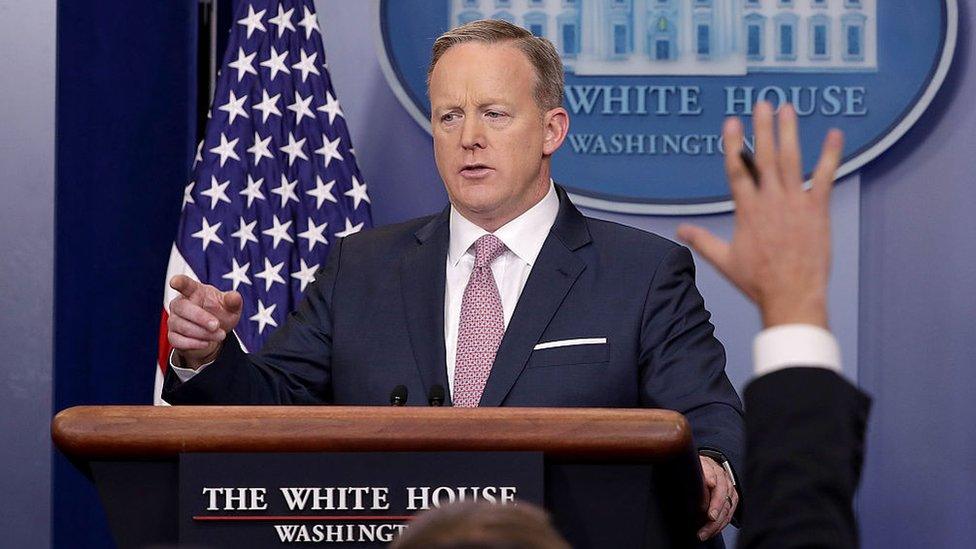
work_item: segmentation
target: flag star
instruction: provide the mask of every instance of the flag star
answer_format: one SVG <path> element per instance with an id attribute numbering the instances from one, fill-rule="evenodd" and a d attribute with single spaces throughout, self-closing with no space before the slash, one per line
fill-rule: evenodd
<path id="1" fill-rule="evenodd" d="M 300 258 L 301 269 L 291 274 L 291 277 L 301 281 L 301 291 L 304 292 L 308 284 L 314 282 L 315 274 L 319 266 L 318 264 L 306 265 L 305 260 Z"/>
<path id="2" fill-rule="evenodd" d="M 285 174 L 281 174 L 281 185 L 271 190 L 272 193 L 277 194 L 281 197 L 281 203 L 280 207 L 284 208 L 288 204 L 289 200 L 293 200 L 299 202 L 295 189 L 298 183 L 297 178 L 295 181 L 289 182 Z"/>
<path id="3" fill-rule="evenodd" d="M 257 72 L 253 65 L 253 60 L 257 54 L 257 50 L 249 55 L 245 55 L 244 49 L 239 47 L 239 52 L 236 60 L 228 64 L 228 66 L 237 70 L 238 83 L 241 81 L 246 73 L 254 74 L 257 77 Z"/>
<path id="4" fill-rule="evenodd" d="M 236 290 L 241 283 L 251 285 L 251 282 L 247 275 L 247 270 L 250 266 L 249 262 L 241 266 L 237 262 L 236 258 L 232 258 L 232 270 L 222 276 L 222 278 L 231 280 L 233 284 L 231 289 Z"/>
<path id="5" fill-rule="evenodd" d="M 371 203 L 367 193 L 367 184 L 360 184 L 360 183 L 357 177 L 353 174 L 352 179 L 352 187 L 343 193 L 346 196 L 353 198 L 354 202 L 353 210 L 357 209 L 362 201 L 369 203 Z"/>
<path id="6" fill-rule="evenodd" d="M 323 233 L 329 223 L 326 222 L 319 226 L 317 226 L 311 218 L 308 218 L 308 227 L 306 231 L 298 234 L 298 238 L 308 239 L 308 249 L 310 253 L 316 244 L 320 242 L 324 245 L 328 245 L 328 242 Z"/>
<path id="7" fill-rule="evenodd" d="M 231 203 L 231 201 L 224 190 L 231 184 L 229 180 L 219 184 L 216 177 L 212 175 L 211 178 L 211 187 L 199 194 L 207 196 L 211 199 L 211 209 L 215 208 L 217 203 L 221 201 Z"/>
<path id="8" fill-rule="evenodd" d="M 258 272 L 254 276 L 265 280 L 265 292 L 269 291 L 273 284 L 277 282 L 278 283 L 285 284 L 285 280 L 281 277 L 280 272 L 284 266 L 284 262 L 279 263 L 276 265 L 272 265 L 269 259 L 264 258 L 265 267 L 264 271 Z"/>
<path id="9" fill-rule="evenodd" d="M 273 155 L 270 153 L 269 148 L 270 142 L 272 138 L 271 135 L 262 140 L 258 132 L 255 130 L 253 145 L 246 150 L 254 156 L 253 162 L 254 166 L 258 166 L 262 158 L 273 158 Z"/>
<path id="10" fill-rule="evenodd" d="M 219 109 L 228 113 L 229 117 L 229 123 L 232 125 L 237 116 L 249 117 L 243 106 L 244 103 L 247 99 L 247 95 L 238 98 L 232 89 L 229 93 L 228 102 L 225 104 L 219 107 Z"/>
<path id="11" fill-rule="evenodd" d="M 289 166 L 292 165 L 296 157 L 300 158 L 304 160 L 308 160 L 308 156 L 304 153 L 303 148 L 306 138 L 302 138 L 300 141 L 295 141 L 294 136 L 290 131 L 289 134 L 289 141 L 288 145 L 280 147 L 280 151 L 289 155 Z"/>
<path id="12" fill-rule="evenodd" d="M 303 48 L 300 52 L 301 59 L 300 62 L 292 65 L 291 68 L 301 71 L 302 75 L 302 82 L 304 83 L 309 73 L 313 73 L 317 75 L 320 75 L 318 68 L 313 64 L 318 54 L 317 52 L 313 53 L 310 57 L 306 54 Z"/>
<path id="13" fill-rule="evenodd" d="M 307 195 L 312 196 L 316 198 L 316 208 L 321 208 L 322 204 L 327 200 L 333 203 L 338 203 L 331 190 L 337 181 L 332 180 L 327 183 L 323 183 L 321 177 L 316 176 L 316 185 L 315 189 L 306 191 Z"/>
<path id="14" fill-rule="evenodd" d="M 241 216 L 238 230 L 231 235 L 234 238 L 239 239 L 240 249 L 243 250 L 248 241 L 257 243 L 259 241 L 254 234 L 254 229 L 257 223 L 257 220 L 247 223 L 243 217 Z"/>
<path id="15" fill-rule="evenodd" d="M 237 21 L 238 23 L 247 27 L 247 33 L 246 37 L 249 39 L 255 29 L 265 32 L 267 31 L 261 20 L 266 12 L 268 10 L 262 10 L 256 13 L 255 13 L 252 4 L 248 6 L 248 16 Z"/>
<path id="16" fill-rule="evenodd" d="M 271 73 L 270 80 L 274 80 L 278 72 L 283 72 L 287 74 L 291 74 L 285 63 L 288 52 L 287 48 L 279 55 L 274 46 L 271 46 L 269 56 L 266 60 L 261 62 L 260 65 L 270 68 Z"/>
<path id="17" fill-rule="evenodd" d="M 325 167 L 329 166 L 333 158 L 342 162 L 343 158 L 339 153 L 338 150 L 341 140 L 341 136 L 336 138 L 334 141 L 330 141 L 326 135 L 322 134 L 323 146 L 315 151 L 315 153 L 324 156 Z"/>
<path id="18" fill-rule="evenodd" d="M 185 186 L 184 191 L 182 209 L 186 209 L 185 208 L 187 204 L 196 203 L 192 196 L 192 191 L 196 183 L 192 181 L 187 185 Z"/>
<path id="19" fill-rule="evenodd" d="M 217 233 L 222 223 L 219 222 L 211 226 L 205 216 L 202 220 L 202 225 L 200 230 L 190 236 L 203 240 L 202 241 L 202 248 L 204 252 L 210 243 L 214 242 L 220 244 L 224 243 Z"/>
<path id="20" fill-rule="evenodd" d="M 255 199 L 263 200 L 266 199 L 260 189 L 264 181 L 264 177 L 253 181 L 251 174 L 247 174 L 246 188 L 238 193 L 241 195 L 247 197 L 247 207 L 250 207 Z"/>
<path id="21" fill-rule="evenodd" d="M 196 154 L 194 158 L 193 167 L 203 160 L 202 155 L 202 151 L 204 143 L 204 140 L 201 140 L 198 144 L 196 151 Z"/>
<path id="22" fill-rule="evenodd" d="M 273 227 L 262 231 L 263 234 L 273 237 L 273 249 L 276 249 L 280 242 L 284 240 L 294 244 L 294 241 L 288 232 L 292 221 L 290 220 L 282 224 L 279 220 L 276 214 L 273 217 Z"/>
<path id="23" fill-rule="evenodd" d="M 277 323 L 272 316 L 277 305 L 272 303 L 269 307 L 265 307 L 263 301 L 259 299 L 258 302 L 258 312 L 250 317 L 249 320 L 254 321 L 258 323 L 258 331 L 260 335 L 268 324 L 277 328 Z"/>
<path id="24" fill-rule="evenodd" d="M 336 116 L 344 116 L 337 99 L 328 90 L 326 93 L 326 100 L 325 104 L 317 108 L 318 111 L 327 113 L 329 117 L 329 124 L 333 124 L 334 120 Z"/>
<path id="25" fill-rule="evenodd" d="M 277 94 L 271 97 L 270 98 L 266 90 L 262 90 L 263 98 L 262 102 L 259 103 L 252 106 L 253 109 L 262 111 L 263 115 L 262 123 L 266 123 L 269 115 L 274 114 L 280 117 L 281 113 L 276 104 L 281 94 Z"/>
<path id="26" fill-rule="evenodd" d="M 305 28 L 306 34 L 306 40 L 310 39 L 311 33 L 314 31 L 319 31 L 321 33 L 316 15 L 306 7 L 303 7 L 304 13 L 304 17 L 299 21 L 298 25 Z"/>
<path id="27" fill-rule="evenodd" d="M 209 151 L 220 156 L 220 165 L 222 168 L 228 157 L 239 161 L 240 159 L 234 149 L 240 138 L 236 138 L 231 141 L 227 140 L 225 135 L 221 132 L 220 139 L 220 145 L 216 147 L 209 149 Z"/>
<path id="28" fill-rule="evenodd" d="M 273 18 L 269 19 L 269 23 L 278 26 L 278 37 L 280 38 L 286 29 L 293 31 L 297 30 L 292 23 L 292 15 L 294 11 L 294 8 L 290 9 L 286 12 L 284 11 L 282 6 L 279 3 L 277 16 Z"/>
<path id="29" fill-rule="evenodd" d="M 314 119 L 314 114 L 309 107 L 313 97 L 312 93 L 306 98 L 301 96 L 301 95 L 296 89 L 295 94 L 295 102 L 287 106 L 287 109 L 295 112 L 296 116 L 295 125 L 299 124 L 304 116 L 307 116 Z"/>
<path id="30" fill-rule="evenodd" d="M 360 231 L 363 227 L 364 223 L 362 222 L 354 226 L 352 224 L 350 219 L 346 218 L 345 221 L 345 230 L 335 233 L 335 236 L 341 238 L 354 234 Z"/>

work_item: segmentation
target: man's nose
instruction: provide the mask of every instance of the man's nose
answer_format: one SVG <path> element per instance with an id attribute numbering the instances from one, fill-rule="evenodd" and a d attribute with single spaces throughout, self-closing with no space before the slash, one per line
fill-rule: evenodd
<path id="1" fill-rule="evenodd" d="M 461 144 L 463 148 L 471 150 L 476 149 L 481 149 L 485 148 L 485 136 L 482 124 L 478 117 L 466 117 L 463 122 L 461 138 Z"/>

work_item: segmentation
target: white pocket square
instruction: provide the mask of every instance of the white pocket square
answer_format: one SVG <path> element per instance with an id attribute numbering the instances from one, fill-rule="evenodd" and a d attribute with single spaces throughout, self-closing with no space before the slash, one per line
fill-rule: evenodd
<path id="1" fill-rule="evenodd" d="M 533 350 L 541 350 L 570 346 L 587 345 L 598 345 L 607 343 L 607 337 L 603 337 L 601 338 L 582 338 L 559 340 L 540 343 L 535 346 Z"/>

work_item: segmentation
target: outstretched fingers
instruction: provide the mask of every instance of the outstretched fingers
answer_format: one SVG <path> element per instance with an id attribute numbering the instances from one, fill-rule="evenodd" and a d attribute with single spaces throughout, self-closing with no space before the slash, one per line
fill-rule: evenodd
<path id="1" fill-rule="evenodd" d="M 837 129 L 831 129 L 824 140 L 820 157 L 814 171 L 812 178 L 813 187 L 811 191 L 818 200 L 826 204 L 829 198 L 836 172 L 842 159 L 844 140 L 843 132 Z"/>
<path id="2" fill-rule="evenodd" d="M 778 162 L 782 184 L 788 192 L 801 192 L 803 183 L 803 176 L 802 157 L 798 132 L 797 115 L 792 105 L 783 104 L 777 116 L 779 139 Z"/>
<path id="3" fill-rule="evenodd" d="M 779 164 L 777 160 L 777 148 L 774 124 L 774 109 L 770 103 L 762 101 L 755 105 L 752 119 L 755 138 L 756 163 L 760 177 L 760 188 L 764 190 L 778 191 L 781 186 L 779 171 Z"/>
<path id="4" fill-rule="evenodd" d="M 726 120 L 722 129 L 725 154 L 725 168 L 731 194 L 738 207 L 744 203 L 750 201 L 755 194 L 758 181 L 754 180 L 741 155 L 744 148 L 744 136 L 743 125 L 739 119 L 733 117 Z"/>
<path id="5" fill-rule="evenodd" d="M 705 228 L 688 224 L 681 224 L 677 230 L 677 237 L 684 242 L 703 257 L 725 275 L 728 276 L 730 263 L 730 246 L 727 242 L 713 234 Z"/>

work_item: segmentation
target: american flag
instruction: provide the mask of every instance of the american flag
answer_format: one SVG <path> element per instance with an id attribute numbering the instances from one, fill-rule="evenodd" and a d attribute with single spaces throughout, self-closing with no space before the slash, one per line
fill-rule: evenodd
<path id="1" fill-rule="evenodd" d="M 246 351 L 256 351 L 296 305 L 336 240 L 371 226 L 370 199 L 355 160 L 347 126 L 328 73 L 321 34 L 312 0 L 254 0 L 239 2 L 215 92 L 204 139 L 198 146 L 190 179 L 184 190 L 182 216 L 170 257 L 163 305 L 154 401 L 159 405 L 162 382 L 171 349 L 166 337 L 169 303 L 178 294 L 168 287 L 168 280 L 179 273 L 226 291 L 234 289 L 243 294 L 243 314 L 235 332 Z"/>

